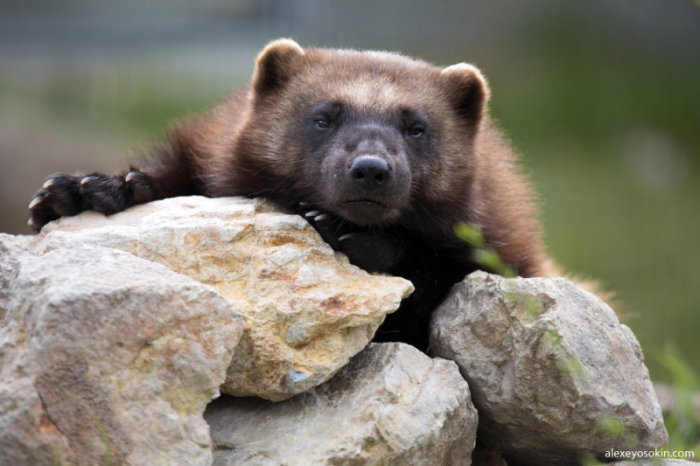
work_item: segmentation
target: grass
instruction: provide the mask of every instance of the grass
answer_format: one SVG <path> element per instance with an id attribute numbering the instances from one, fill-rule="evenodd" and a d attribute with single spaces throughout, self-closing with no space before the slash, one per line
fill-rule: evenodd
<path id="1" fill-rule="evenodd" d="M 700 396 L 700 377 L 680 354 L 674 345 L 669 345 L 665 351 L 659 353 L 657 358 L 660 363 L 670 374 L 674 391 L 675 406 L 670 412 L 664 413 L 665 422 L 669 435 L 669 443 L 664 449 L 670 451 L 694 451 L 696 461 L 700 460 L 700 414 L 694 403 L 694 398 Z"/>

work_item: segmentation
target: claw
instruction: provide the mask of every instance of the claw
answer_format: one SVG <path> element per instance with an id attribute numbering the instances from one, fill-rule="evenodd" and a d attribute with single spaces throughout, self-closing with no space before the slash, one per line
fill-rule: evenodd
<path id="1" fill-rule="evenodd" d="M 303 207 L 303 206 L 307 206 L 310 205 L 306 202 L 300 202 L 299 205 Z"/>
<path id="2" fill-rule="evenodd" d="M 139 174 L 135 172 L 130 172 L 126 175 L 125 180 L 125 182 L 129 182 L 133 179 Z"/>
<path id="3" fill-rule="evenodd" d="M 49 179 L 43 184 L 42 189 L 47 189 L 53 185 L 54 184 L 54 180 L 53 179 Z"/>
<path id="4" fill-rule="evenodd" d="M 38 196 L 30 202 L 29 207 L 29 209 L 31 209 L 43 201 L 43 196 Z"/>
<path id="5" fill-rule="evenodd" d="M 31 227 L 33 227 L 34 224 L 33 219 L 30 218 L 27 222 L 27 225 Z"/>
<path id="6" fill-rule="evenodd" d="M 85 177 L 80 181 L 80 185 L 84 185 L 88 183 L 88 182 L 92 180 L 92 177 L 88 176 L 86 177 Z"/>
<path id="7" fill-rule="evenodd" d="M 315 217 L 322 213 L 321 212 L 317 210 L 313 210 L 305 214 L 305 217 Z"/>
<path id="8" fill-rule="evenodd" d="M 351 240 L 352 239 L 354 235 L 351 233 L 347 233 L 349 234 L 345 234 L 339 237 L 338 240 L 339 241 Z"/>
<path id="9" fill-rule="evenodd" d="M 327 214 L 323 214 L 316 216 L 314 219 L 314 221 L 318 221 L 316 222 L 329 218 L 329 215 Z"/>

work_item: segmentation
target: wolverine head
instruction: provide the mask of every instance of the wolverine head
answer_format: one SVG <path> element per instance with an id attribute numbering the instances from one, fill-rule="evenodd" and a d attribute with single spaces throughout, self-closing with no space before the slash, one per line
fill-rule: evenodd
<path id="1" fill-rule="evenodd" d="M 284 39 L 270 43 L 258 56 L 251 88 L 252 110 L 242 137 L 245 147 L 263 161 L 269 175 L 284 181 L 286 190 L 300 199 L 310 199 L 319 206 L 359 225 L 380 225 L 396 221 L 419 204 L 452 197 L 467 184 L 472 170 L 473 142 L 486 108 L 489 92 L 486 82 L 479 70 L 467 63 L 440 68 L 393 53 L 345 50 L 303 49 L 294 41 Z"/>

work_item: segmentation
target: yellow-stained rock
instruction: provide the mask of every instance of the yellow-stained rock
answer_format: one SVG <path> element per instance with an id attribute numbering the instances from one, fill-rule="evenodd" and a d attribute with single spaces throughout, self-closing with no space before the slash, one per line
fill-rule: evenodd
<path id="1" fill-rule="evenodd" d="M 373 276 L 349 264 L 345 256 L 333 251 L 303 218 L 279 212 L 275 207 L 262 201 L 239 198 L 210 199 L 195 196 L 169 199 L 138 206 L 109 217 L 93 212 L 61 219 L 46 226 L 32 242 L 32 249 L 37 254 L 74 245 L 93 244 L 127 251 L 138 257 L 162 264 L 174 271 L 213 287 L 234 306 L 246 323 L 243 337 L 235 352 L 222 391 L 237 396 L 258 396 L 275 401 L 286 399 L 326 381 L 367 345 L 387 314 L 397 309 L 400 303 L 413 289 L 411 283 L 401 278 Z"/>

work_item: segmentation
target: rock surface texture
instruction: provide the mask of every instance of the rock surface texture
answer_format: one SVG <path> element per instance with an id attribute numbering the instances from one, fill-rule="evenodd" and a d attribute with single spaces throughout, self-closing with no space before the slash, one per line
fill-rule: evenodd
<path id="1" fill-rule="evenodd" d="M 638 341 L 627 326 L 620 324 L 614 312 L 596 296 L 579 289 L 565 279 L 506 279 L 477 271 L 454 287 L 451 293 L 434 315 L 430 345 L 435 355 L 454 360 L 469 383 L 474 403 L 480 413 L 479 438 L 487 444 L 523 465 L 557 465 L 578 464 L 578 460 L 587 452 L 603 459 L 606 450 L 652 450 L 665 444 L 668 440 L 660 409 L 653 390 Z"/>
<path id="2" fill-rule="evenodd" d="M 208 402 L 217 396 L 243 326 L 232 306 L 210 287 L 124 252 L 87 245 L 51 250 L 38 257 L 27 248 L 29 239 L 0 235 L 0 315 L 5 317 L 0 323 L 0 464 L 13 466 L 122 464 L 131 465 L 179 464 L 184 465 L 209 465 L 212 459 L 208 426 L 201 416 Z"/>
<path id="3" fill-rule="evenodd" d="M 245 323 L 244 334 L 232 360 L 222 392 L 238 396 L 257 396 L 276 401 L 301 393 L 327 380 L 368 344 L 387 313 L 393 312 L 413 289 L 411 283 L 400 278 L 373 276 L 349 264 L 345 256 L 334 252 L 302 217 L 282 213 L 262 201 L 239 198 L 210 199 L 195 196 L 169 199 L 138 206 L 109 217 L 90 212 L 52 222 L 31 242 L 34 253 L 44 254 L 52 250 L 81 245 L 96 245 L 122 250 L 144 259 L 162 264 L 172 270 L 215 288 L 224 298 L 233 304 Z"/>
<path id="4" fill-rule="evenodd" d="M 253 398 L 223 397 L 208 406 L 205 416 L 210 425 L 214 447 L 214 465 L 299 466 L 324 465 L 418 465 L 433 466 L 470 465 L 477 427 L 477 414 L 471 402 L 469 389 L 453 362 L 430 358 L 409 345 L 391 343 L 387 344 L 372 344 L 357 356 L 330 381 L 306 393 L 279 403 Z"/>

